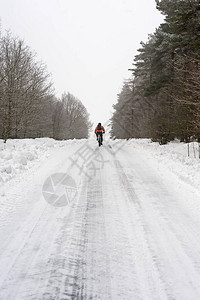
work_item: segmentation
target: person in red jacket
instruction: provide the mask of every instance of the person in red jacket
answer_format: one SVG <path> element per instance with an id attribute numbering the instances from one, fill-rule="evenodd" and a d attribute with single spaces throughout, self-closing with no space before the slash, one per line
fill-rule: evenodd
<path id="1" fill-rule="evenodd" d="M 104 128 L 101 124 L 102 123 L 98 123 L 98 124 L 95 129 L 94 133 L 96 134 L 97 138 L 98 141 L 98 135 L 101 135 L 101 139 L 103 143 L 103 134 L 105 133 L 105 129 Z"/>

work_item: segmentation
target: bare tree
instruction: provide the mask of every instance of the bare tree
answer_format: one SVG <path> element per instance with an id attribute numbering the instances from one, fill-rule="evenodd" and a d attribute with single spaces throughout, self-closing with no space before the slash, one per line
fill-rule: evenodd
<path id="1" fill-rule="evenodd" d="M 89 137 L 88 136 L 91 125 L 89 119 L 89 115 L 86 109 L 82 103 L 76 97 L 69 93 L 63 93 L 61 100 L 56 102 L 53 117 L 53 126 L 54 138 L 59 139 L 85 138 Z"/>
<path id="2" fill-rule="evenodd" d="M 87 138 L 90 126 L 89 116 L 85 107 L 77 98 L 70 94 L 63 93 L 61 100 L 55 98 L 49 74 L 47 73 L 46 66 L 40 62 L 36 61 L 35 56 L 21 39 L 14 38 L 9 31 L 5 36 L 0 35 L 0 134 L 6 143 L 7 138 L 31 138 L 48 136 L 57 139 L 82 138 Z"/>
<path id="3" fill-rule="evenodd" d="M 48 96 L 52 94 L 51 83 L 49 83 L 49 76 L 46 71 L 46 67 L 41 63 L 35 62 L 35 57 L 23 41 L 12 37 L 10 33 L 6 33 L 8 34 L 0 39 L 0 45 L 1 54 L 0 65 L 0 111 L 2 131 L 2 136 L 5 141 L 10 137 L 21 137 L 27 133 L 30 127 L 29 124 L 32 126 L 32 130 L 34 130 L 34 122 L 36 125 L 41 112 L 41 104 Z"/>

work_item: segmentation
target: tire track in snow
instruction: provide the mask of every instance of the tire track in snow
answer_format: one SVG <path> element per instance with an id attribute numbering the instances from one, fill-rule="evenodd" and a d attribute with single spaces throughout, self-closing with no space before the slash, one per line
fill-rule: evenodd
<path id="1" fill-rule="evenodd" d="M 110 274 L 109 263 L 106 245 L 107 241 L 106 240 L 105 224 L 104 213 L 102 187 L 101 171 L 98 171 L 96 175 L 92 180 L 88 182 L 87 191 L 87 206 L 85 218 L 86 231 L 86 235 L 85 237 L 87 241 L 85 245 L 85 273 L 83 282 L 85 291 L 81 299 L 102 299 L 109 300 L 111 299 L 110 290 Z"/>
<path id="2" fill-rule="evenodd" d="M 8 240 L 2 251 L 1 255 L 3 255 L 5 251 L 8 251 L 8 257 L 4 257 L 3 261 L 0 262 L 5 266 L 1 266 L 1 269 L 5 270 L 4 271 L 3 276 L 1 276 L 0 285 L 2 285 L 9 275 L 13 270 L 16 264 L 22 253 L 26 247 L 30 239 L 46 210 L 47 206 L 45 203 L 45 206 L 40 215 L 36 217 L 36 221 L 35 218 L 33 221 L 31 220 L 30 224 L 25 224 L 26 237 L 24 239 L 24 235 L 21 231 L 21 235 L 23 236 L 23 240 L 16 238 L 15 244 L 14 246 L 16 249 L 16 244 L 18 249 L 17 253 L 14 252 L 14 248 L 13 250 L 6 247 L 9 247 L 9 242 Z M 30 227 L 29 231 L 26 229 Z M 21 229 L 22 231 L 25 229 Z"/>
<path id="3" fill-rule="evenodd" d="M 198 228 L 193 225 L 191 216 L 189 224 L 189 218 L 182 213 L 177 203 L 182 204 L 177 195 L 170 192 L 169 186 L 164 186 L 161 179 L 156 177 L 153 169 L 151 170 L 147 164 L 143 164 L 137 163 L 131 166 L 131 175 L 133 183 L 131 183 L 122 167 L 117 164 L 121 171 L 121 181 L 123 182 L 124 188 L 129 196 L 130 200 L 136 198 L 139 191 L 139 196 L 141 209 L 136 204 L 136 208 L 141 216 L 141 221 L 143 224 L 144 232 L 147 238 L 147 243 L 152 254 L 152 258 L 155 264 L 165 287 L 165 291 L 168 298 L 177 300 L 190 299 L 198 300 L 200 293 L 198 276 L 195 270 L 196 264 L 191 265 L 192 258 L 196 257 L 198 262 L 200 256 L 197 249 L 195 256 L 195 251 L 192 246 L 193 242 L 197 247 L 199 247 L 197 242 L 199 238 L 195 238 L 195 233 L 199 232 Z M 192 243 L 190 244 L 180 226 L 186 227 L 186 231 L 190 232 L 191 226 L 194 227 L 194 234 L 191 229 L 191 233 L 194 237 L 192 239 L 188 236 Z M 185 241 L 191 256 L 189 261 L 184 246 Z M 137 189 L 133 193 L 133 185 Z M 168 248 L 163 248 L 165 243 Z"/>
<path id="4" fill-rule="evenodd" d="M 145 221 L 145 216 L 142 209 L 141 200 L 137 196 L 133 187 L 124 171 L 122 166 L 119 160 L 114 160 L 114 163 L 123 188 L 128 197 L 129 201 L 134 205 L 135 214 L 133 215 L 130 208 L 129 213 L 129 218 L 131 221 L 133 217 L 137 216 L 137 221 L 139 224 L 141 230 L 143 241 L 140 241 L 144 247 L 145 246 L 147 251 L 144 255 L 150 254 L 151 260 L 147 259 L 147 265 L 143 262 L 143 266 L 147 267 L 150 262 L 152 269 L 156 269 L 157 275 L 157 280 L 161 280 L 159 284 L 154 282 L 155 278 L 153 278 L 151 270 L 149 268 L 147 278 L 150 274 L 149 287 L 155 286 L 151 291 L 151 296 L 156 297 L 153 299 L 158 299 L 155 294 L 156 294 L 156 286 L 160 285 L 165 292 L 164 299 L 171 300 L 175 300 L 172 294 L 173 294 L 170 286 L 165 280 L 162 268 L 162 264 L 159 260 L 156 253 L 151 245 L 152 243 L 150 236 L 150 232 L 148 229 L 148 225 Z M 137 234 L 138 240 L 136 238 L 136 243 L 139 243 L 140 238 Z M 139 255 L 140 249 L 136 247 L 138 254 L 138 256 L 143 257 Z M 145 243 L 146 245 L 144 245 L 144 241 Z"/>
<path id="5" fill-rule="evenodd" d="M 83 188 L 80 194 L 78 205 L 72 205 L 72 208 L 70 216 L 63 219 L 62 226 L 56 238 L 54 250 L 49 260 L 51 267 L 51 272 L 47 283 L 45 289 L 41 298 L 42 300 L 49 299 L 47 300 L 64 299 L 75 299 L 75 294 L 74 290 L 80 290 L 79 285 L 78 272 L 83 266 L 82 256 L 83 246 L 83 241 L 82 237 L 83 231 L 83 219 L 85 208 L 85 204 L 79 201 L 84 195 L 85 191 Z"/>
<path id="6" fill-rule="evenodd" d="M 97 175 L 93 180 L 89 182 L 85 179 L 83 180 L 82 187 L 77 205 L 74 209 L 74 214 L 69 223 L 64 225 L 57 240 L 58 245 L 52 258 L 52 271 L 50 277 L 51 278 L 41 299 L 43 300 L 68 299 L 102 299 L 107 300 L 111 299 L 110 294 L 109 273 L 109 262 L 107 258 L 105 243 L 105 226 L 102 199 L 102 184 Z M 103 280 L 103 284 L 98 283 Z"/>
<path id="7" fill-rule="evenodd" d="M 29 300 L 38 298 L 36 295 L 41 288 L 41 284 L 44 283 L 44 278 L 49 272 L 47 263 L 48 255 L 50 251 L 52 242 L 56 234 L 55 234 L 59 226 L 59 222 L 56 227 L 52 219 L 56 218 L 55 211 L 49 211 L 45 206 L 45 209 L 35 224 L 28 236 L 26 237 L 25 242 L 19 252 L 8 272 L 6 275 L 4 282 L 1 289 L 1 294 L 0 299 L 5 300 L 6 299 L 16 300 L 29 299 Z M 13 254 L 12 250 L 10 254 Z M 33 290 L 33 285 L 34 287 L 34 293 Z"/>
<path id="8" fill-rule="evenodd" d="M 38 203 L 34 203 L 36 199 L 40 195 L 41 181 L 44 179 L 36 174 L 37 179 L 33 181 L 37 186 L 30 190 L 28 188 L 33 179 L 31 173 L 31 177 L 27 179 L 27 188 L 30 194 L 28 198 L 29 202 L 33 200 L 33 205 L 26 203 L 27 199 L 27 190 L 23 193 L 25 210 L 20 213 L 23 218 L 23 212 L 28 214 L 28 218 L 23 222 L 19 222 L 20 226 L 15 229 L 15 233 L 10 234 L 5 241 L 1 251 L 1 255 L 0 266 L 3 271 L 0 278 L 2 285 L 0 292 L 0 299 L 4 300 L 7 299 L 16 300 L 29 299 L 40 299 L 39 295 L 44 288 L 43 282 L 46 282 L 51 270 L 48 261 L 48 255 L 50 255 L 52 245 L 56 237 L 56 233 L 60 226 L 60 221 L 56 221 L 62 218 L 63 213 L 57 209 L 51 207 L 44 202 L 44 204 Z M 61 155 L 61 160 L 56 160 L 52 156 L 53 163 L 57 163 L 56 165 L 59 170 L 65 169 L 68 158 L 63 158 Z M 50 169 L 55 169 L 55 165 L 50 162 L 46 162 L 46 165 L 50 165 Z M 46 169 L 42 168 L 42 173 L 46 174 Z M 60 156 L 56 153 L 56 157 Z"/>

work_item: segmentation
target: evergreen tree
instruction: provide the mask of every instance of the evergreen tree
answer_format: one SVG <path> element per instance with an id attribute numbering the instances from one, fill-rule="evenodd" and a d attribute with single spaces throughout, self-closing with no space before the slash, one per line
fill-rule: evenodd
<path id="1" fill-rule="evenodd" d="M 127 110 L 130 112 L 130 107 L 138 108 L 134 112 L 140 136 L 146 136 L 150 137 L 154 140 L 164 143 L 177 137 L 185 141 L 189 141 L 191 137 L 199 138 L 200 130 L 199 109 L 200 98 L 198 85 L 200 58 L 200 5 L 199 1 L 191 0 L 179 1 L 181 0 L 156 0 L 158 10 L 165 15 L 165 22 L 161 24 L 154 34 L 149 35 L 149 40 L 145 43 L 142 42 L 134 61 L 134 68 L 132 69 L 134 78 L 134 89 Z M 122 111 L 117 103 L 112 120 L 113 133 L 117 127 L 115 119 L 119 119 L 123 116 L 123 124 L 129 124 L 130 117 Z M 131 131 L 131 135 L 135 137 L 135 132 Z M 118 99 L 118 102 L 122 103 L 121 97 Z"/>

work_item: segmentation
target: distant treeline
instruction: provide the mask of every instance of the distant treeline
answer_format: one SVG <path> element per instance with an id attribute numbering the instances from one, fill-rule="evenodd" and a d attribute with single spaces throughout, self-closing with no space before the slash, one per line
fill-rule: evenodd
<path id="1" fill-rule="evenodd" d="M 157 8 L 165 17 L 165 20 L 154 33 L 150 35 L 147 43 L 141 43 L 141 47 L 138 51 L 138 55 L 134 58 L 133 69 L 133 79 L 125 82 L 114 107 L 114 113 L 111 120 L 112 127 L 111 132 L 112 136 L 117 138 L 146 137 L 150 138 L 154 141 L 158 141 L 163 144 L 176 138 L 186 142 L 197 139 L 200 143 L 200 4 L 199 0 L 156 0 Z"/>
<path id="2" fill-rule="evenodd" d="M 57 99 L 54 94 L 54 90 L 48 73 L 45 65 L 41 62 L 36 61 L 36 56 L 25 44 L 23 40 L 13 37 L 11 33 L 6 33 L 4 36 L 0 31 L 0 138 L 6 140 L 10 138 L 24 138 L 51 137 L 56 139 L 87 138 L 91 126 L 88 113 L 82 102 L 69 93 L 63 93 L 61 99 Z"/>

